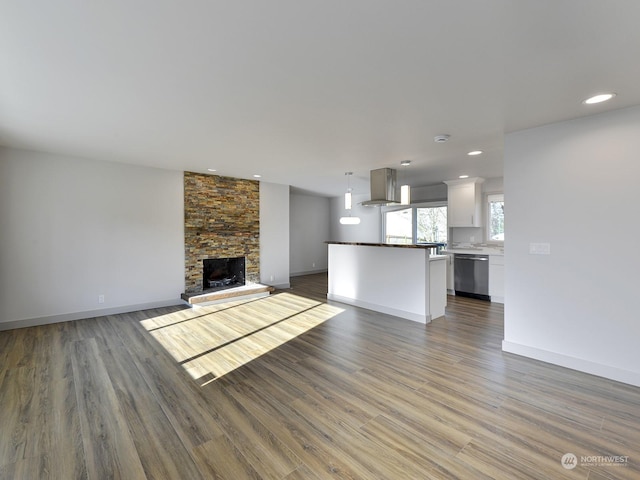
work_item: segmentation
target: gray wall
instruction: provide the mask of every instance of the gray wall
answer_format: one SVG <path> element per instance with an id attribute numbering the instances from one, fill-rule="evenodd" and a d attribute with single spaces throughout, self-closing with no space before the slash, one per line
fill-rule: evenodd
<path id="1" fill-rule="evenodd" d="M 289 277 L 290 273 L 290 201 L 289 186 L 270 183 L 260 182 L 260 273 L 261 283 L 287 289 L 290 285 Z"/>
<path id="2" fill-rule="evenodd" d="M 44 323 L 165 304 L 176 304 L 184 288 L 183 188 L 182 172 L 132 166 L 117 163 L 84 160 L 0 148 L 0 323 L 0 328 L 16 326 L 15 321 L 31 319 L 31 323 Z M 104 295 L 104 303 L 98 303 L 98 295 Z"/>
<path id="3" fill-rule="evenodd" d="M 626 382 L 640 386 L 640 320 L 637 297 L 640 250 L 635 243 L 640 236 L 638 179 L 640 175 L 640 106 L 510 134 L 506 136 L 504 179 L 506 208 L 505 275 L 505 350 Z M 550 243 L 550 255 L 534 255 L 529 253 L 530 242 Z"/>
<path id="4" fill-rule="evenodd" d="M 330 239 L 330 202 L 329 198 L 317 196 L 297 194 L 290 194 L 290 267 L 291 275 L 299 275 L 317 272 L 326 271 L 328 267 L 328 258 L 326 241 Z"/>
<path id="5" fill-rule="evenodd" d="M 344 209 L 344 196 L 331 198 L 331 211 L 330 236 L 332 241 L 357 242 L 381 242 L 381 218 L 380 207 L 364 207 L 359 204 L 370 199 L 370 195 L 368 194 L 353 194 L 351 215 L 359 217 L 362 222 L 358 225 L 343 225 L 339 223 L 340 217 L 347 216 L 349 212 Z"/>
<path id="6" fill-rule="evenodd" d="M 443 183 L 442 184 L 418 187 L 411 188 L 411 199 L 412 203 L 430 202 L 439 201 L 447 201 L 447 185 Z"/>
<path id="7" fill-rule="evenodd" d="M 184 290 L 184 207 L 182 172 L 0 148 L 0 329 L 63 321 L 181 303 L 180 295 Z M 285 287 L 289 285 L 289 186 L 260 183 L 261 278 L 267 283 Z M 98 295 L 104 295 L 105 303 L 98 303 Z"/>

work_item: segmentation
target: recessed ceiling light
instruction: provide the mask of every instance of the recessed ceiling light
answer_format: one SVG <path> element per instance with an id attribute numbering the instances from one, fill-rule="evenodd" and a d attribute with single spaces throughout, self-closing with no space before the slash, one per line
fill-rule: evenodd
<path id="1" fill-rule="evenodd" d="M 409 166 L 411 164 L 411 160 L 404 160 L 400 162 L 400 165 L 403 166 Z"/>
<path id="2" fill-rule="evenodd" d="M 215 172 L 218 170 L 211 168 L 206 169 L 210 172 Z"/>
<path id="3" fill-rule="evenodd" d="M 471 151 L 466 155 L 473 156 L 479 155 L 483 153 L 483 151 L 479 150 L 473 150 L 475 151 Z"/>
<path id="4" fill-rule="evenodd" d="M 464 179 L 469 178 L 469 175 L 460 175 L 459 177 L 460 179 Z"/>
<path id="5" fill-rule="evenodd" d="M 446 134 L 442 134 L 434 137 L 434 142 L 438 143 L 442 143 L 447 142 L 450 137 L 450 135 Z"/>
<path id="6" fill-rule="evenodd" d="M 261 175 L 259 174 L 254 174 L 253 177 L 256 178 L 261 178 Z"/>
<path id="7" fill-rule="evenodd" d="M 614 93 L 605 93 L 603 94 L 599 94 L 591 97 L 583 101 L 584 104 L 595 104 L 603 102 L 611 99 L 617 95 Z"/>

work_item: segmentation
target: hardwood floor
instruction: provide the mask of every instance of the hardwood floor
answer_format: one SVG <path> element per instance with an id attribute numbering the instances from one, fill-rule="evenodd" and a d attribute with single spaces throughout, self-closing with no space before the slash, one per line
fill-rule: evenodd
<path id="1" fill-rule="evenodd" d="M 501 352 L 503 313 L 501 305 L 450 296 L 446 315 L 428 326 L 325 300 L 326 274 L 292 278 L 292 288 L 264 299 L 231 302 L 197 310 L 176 307 L 0 332 L 0 479 L 9 479 L 275 479 L 597 479 L 640 479 L 640 389 Z M 577 455 L 577 467 L 569 471 L 560 464 L 565 453 Z M 605 455 L 629 456 L 621 467 L 603 463 Z"/>

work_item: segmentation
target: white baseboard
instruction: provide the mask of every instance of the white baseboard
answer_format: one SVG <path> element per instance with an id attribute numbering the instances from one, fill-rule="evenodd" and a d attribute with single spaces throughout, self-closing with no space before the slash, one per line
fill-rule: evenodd
<path id="1" fill-rule="evenodd" d="M 410 312 L 376 304 L 329 293 L 326 297 L 331 300 L 363 308 L 383 313 L 399 317 L 423 324 L 431 323 L 431 315 L 421 315 Z"/>
<path id="2" fill-rule="evenodd" d="M 571 369 L 640 387 L 640 373 L 634 372 L 565 355 L 503 340 L 502 345 L 503 351 L 542 361 Z"/>
<path id="3" fill-rule="evenodd" d="M 309 275 L 328 272 L 328 268 L 324 268 L 324 269 L 306 271 L 300 272 L 296 272 L 290 273 L 290 276 L 293 277 L 300 276 Z"/>
<path id="4" fill-rule="evenodd" d="M 0 331 L 21 328 L 37 326 L 63 322 L 118 314 L 169 306 L 182 305 L 183 301 L 179 298 L 161 301 L 115 307 L 96 310 L 77 312 L 19 320 L 4 322 L 0 322 Z"/>

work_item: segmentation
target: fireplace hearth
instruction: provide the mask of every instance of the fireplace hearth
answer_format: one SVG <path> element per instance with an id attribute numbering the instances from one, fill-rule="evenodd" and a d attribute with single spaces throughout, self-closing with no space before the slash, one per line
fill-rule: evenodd
<path id="1" fill-rule="evenodd" d="M 213 291 L 226 289 L 245 285 L 245 257 L 235 257 L 231 258 L 203 259 L 203 291 Z"/>

